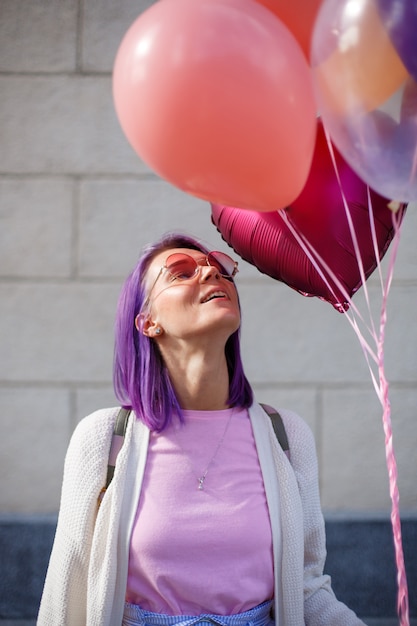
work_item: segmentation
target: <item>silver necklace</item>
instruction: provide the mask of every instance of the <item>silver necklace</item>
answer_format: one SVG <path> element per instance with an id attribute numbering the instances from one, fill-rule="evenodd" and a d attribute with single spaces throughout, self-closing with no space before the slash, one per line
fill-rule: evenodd
<path id="1" fill-rule="evenodd" d="M 235 409 L 233 408 L 225 426 L 225 428 L 221 438 L 220 439 L 213 454 L 205 468 L 202 474 L 196 478 L 198 484 L 197 489 L 201 491 L 204 490 L 204 484 L 208 473 L 219 452 L 220 449 L 224 441 L 229 428 L 230 423 Z M 193 473 L 196 473 L 193 467 Z"/>
<path id="2" fill-rule="evenodd" d="M 198 484 L 198 490 L 204 490 L 204 483 L 210 468 L 214 461 L 224 441 L 234 412 L 234 407 L 227 421 L 222 437 L 218 443 L 213 455 L 209 461 L 202 475 L 197 478 Z"/>

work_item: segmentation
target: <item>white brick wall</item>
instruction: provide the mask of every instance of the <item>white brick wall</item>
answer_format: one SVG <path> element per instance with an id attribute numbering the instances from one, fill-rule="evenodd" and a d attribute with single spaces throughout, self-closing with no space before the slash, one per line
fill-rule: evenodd
<path id="1" fill-rule="evenodd" d="M 58 509 L 63 459 L 70 435 L 79 418 L 97 408 L 114 404 L 111 379 L 114 310 L 121 283 L 136 260 L 142 246 L 165 231 L 179 229 L 195 234 L 217 248 L 228 249 L 211 223 L 208 204 L 179 192 L 152 174 L 130 148 L 121 131 L 114 113 L 111 90 L 111 70 L 117 48 L 126 29 L 149 3 L 130 0 L 90 0 L 63 2 L 56 0 L 2 0 L 0 13 L 0 408 L 2 435 L 0 439 L 0 512 L 47 513 Z M 385 464 L 382 413 L 358 341 L 346 319 L 325 302 L 303 297 L 242 262 L 238 279 L 243 309 L 243 350 L 247 373 L 260 400 L 293 408 L 303 415 L 315 432 L 319 457 L 323 504 L 327 513 L 389 513 L 388 481 Z M 390 385 L 395 450 L 399 467 L 402 511 L 417 513 L 417 454 L 417 249 L 414 238 L 417 231 L 416 205 L 406 215 L 390 300 L 386 345 L 386 367 Z M 369 282 L 371 302 L 378 302 L 378 284 L 374 276 Z"/>

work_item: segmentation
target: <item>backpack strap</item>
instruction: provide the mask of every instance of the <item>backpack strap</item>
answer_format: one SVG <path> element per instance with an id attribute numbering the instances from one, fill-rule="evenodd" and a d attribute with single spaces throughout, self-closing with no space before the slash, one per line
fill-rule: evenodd
<path id="1" fill-rule="evenodd" d="M 289 459 L 290 457 L 290 452 L 288 439 L 283 421 L 281 415 L 272 407 L 268 405 L 261 404 L 261 406 L 266 412 L 269 416 L 271 420 L 278 442 Z"/>
<path id="2" fill-rule="evenodd" d="M 98 500 L 100 505 L 105 493 L 113 478 L 114 474 L 117 457 L 121 449 L 123 444 L 128 422 L 131 411 L 130 409 L 121 408 L 118 413 L 115 421 L 109 455 L 105 486 L 101 489 Z"/>

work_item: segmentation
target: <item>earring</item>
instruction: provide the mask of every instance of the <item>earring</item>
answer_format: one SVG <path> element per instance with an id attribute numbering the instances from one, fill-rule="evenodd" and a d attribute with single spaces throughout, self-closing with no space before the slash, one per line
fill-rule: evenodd
<path id="1" fill-rule="evenodd" d="M 162 331 L 163 330 L 159 327 L 158 326 L 155 330 L 155 334 L 158 335 L 160 335 Z"/>

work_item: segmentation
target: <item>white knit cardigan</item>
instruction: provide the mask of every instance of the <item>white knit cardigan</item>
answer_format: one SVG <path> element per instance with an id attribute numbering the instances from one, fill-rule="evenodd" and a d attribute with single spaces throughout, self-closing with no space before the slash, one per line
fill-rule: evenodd
<path id="1" fill-rule="evenodd" d="M 83 419 L 74 431 L 66 457 L 59 517 L 37 622 L 37 626 L 121 626 L 126 590 L 130 535 L 143 479 L 150 430 L 137 419 L 130 419 L 124 444 L 119 454 L 114 477 L 97 514 L 97 498 L 105 479 L 113 426 L 118 409 L 99 410 Z M 275 584 L 275 621 L 278 626 L 356 626 L 363 624 L 351 610 L 337 600 L 332 591 L 329 577 L 322 574 L 326 554 L 324 526 L 319 499 L 317 461 L 312 433 L 306 424 L 295 414 L 286 410 L 281 411 L 290 445 L 291 464 L 278 443 L 269 418 L 256 402 L 249 411 L 265 486 L 273 537 Z"/>

